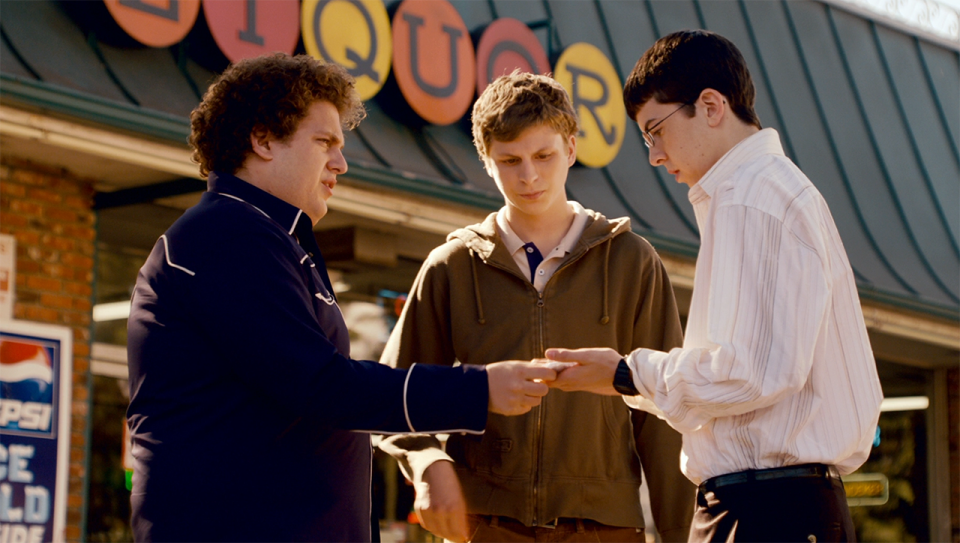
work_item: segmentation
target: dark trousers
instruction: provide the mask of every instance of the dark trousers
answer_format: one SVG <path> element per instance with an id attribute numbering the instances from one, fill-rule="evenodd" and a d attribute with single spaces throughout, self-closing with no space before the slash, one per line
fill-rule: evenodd
<path id="1" fill-rule="evenodd" d="M 842 482 L 836 478 L 785 478 L 779 479 L 748 482 L 707 490 L 702 485 L 698 493 L 690 535 L 690 542 L 855 542 L 856 537 Z"/>
<path id="2" fill-rule="evenodd" d="M 502 543 L 533 543 L 540 542 L 563 543 L 606 542 L 642 543 L 646 541 L 643 529 L 628 527 L 617 527 L 609 526 L 587 519 L 559 519 L 555 526 L 547 527 L 528 527 L 516 520 L 506 517 L 494 517 L 482 515 L 469 515 L 468 519 L 472 535 L 469 541 L 473 543 L 493 542 Z"/>

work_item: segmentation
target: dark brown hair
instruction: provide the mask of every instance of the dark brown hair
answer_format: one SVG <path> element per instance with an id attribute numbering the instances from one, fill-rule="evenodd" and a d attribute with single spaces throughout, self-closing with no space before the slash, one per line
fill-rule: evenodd
<path id="1" fill-rule="evenodd" d="M 482 161 L 489 157 L 489 148 L 492 140 L 507 142 L 515 140 L 526 128 L 543 124 L 548 125 L 565 137 L 576 134 L 578 130 L 578 120 L 567 92 L 558 82 L 548 76 L 525 73 L 515 69 L 513 73 L 499 77 L 485 89 L 472 108 L 472 131 L 475 145 Z"/>
<path id="2" fill-rule="evenodd" d="M 354 86 L 354 81 L 344 68 L 332 63 L 325 63 L 306 55 L 293 56 L 278 53 L 239 61 L 229 67 L 211 84 L 200 103 L 191 113 L 191 131 L 189 142 L 193 149 L 192 158 L 199 164 L 201 176 L 206 177 L 212 170 L 233 174 L 241 168 L 251 150 L 250 137 L 252 133 L 263 131 L 282 141 L 293 134 L 313 103 L 327 100 L 338 109 L 342 126 L 347 129 L 353 129 L 365 117 L 365 110 Z"/>
<path id="3" fill-rule="evenodd" d="M 638 61 L 627 79 L 623 92 L 623 99 L 630 119 L 635 120 L 639 111 L 649 100 L 654 99 L 661 103 L 694 104 L 704 89 L 712 88 L 726 97 L 734 114 L 743 122 L 762 128 L 754 109 L 755 97 L 755 88 L 744 58 L 735 45 L 727 39 L 715 33 L 702 30 L 683 30 L 664 36 L 648 49 Z M 687 108 L 689 117 L 695 114 L 694 108 Z"/>

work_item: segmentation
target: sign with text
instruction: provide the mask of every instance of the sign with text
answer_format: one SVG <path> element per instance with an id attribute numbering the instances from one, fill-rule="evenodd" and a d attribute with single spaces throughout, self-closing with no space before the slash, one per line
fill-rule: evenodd
<path id="1" fill-rule="evenodd" d="M 579 118 L 581 128 L 577 144 L 577 159 L 583 164 L 590 167 L 603 167 L 610 163 L 618 153 L 623 141 L 626 124 L 626 110 L 621 97 L 622 87 L 616 70 L 604 54 L 596 47 L 588 43 L 580 42 L 567 47 L 561 55 L 555 68 L 555 78 L 568 92 Z"/>
<path id="2" fill-rule="evenodd" d="M 392 62 L 392 41 L 390 20 L 382 0 L 305 0 L 301 8 L 301 31 L 306 52 L 315 58 L 340 64 L 355 78 L 357 90 L 362 100 L 368 100 L 378 93 L 386 81 Z"/>
<path id="3" fill-rule="evenodd" d="M 202 7 L 211 34 L 218 47 L 230 61 L 235 62 L 242 59 L 277 52 L 292 54 L 296 47 L 299 36 L 300 16 L 300 6 L 298 0 L 204 0 Z"/>
<path id="4" fill-rule="evenodd" d="M 72 333 L 69 328 L 11 320 L 0 322 L 0 541 L 28 543 L 64 540 L 70 437 L 70 387 L 72 380 Z"/>
<path id="5" fill-rule="evenodd" d="M 189 32 L 198 17 L 200 6 L 200 0 L 103 0 L 109 12 L 122 29 L 139 42 L 152 47 L 166 47 L 180 42 Z"/>
<path id="6" fill-rule="evenodd" d="M 14 297 L 16 280 L 15 272 L 16 268 L 16 237 L 6 234 L 0 234 L 0 320 L 13 318 Z"/>
<path id="7" fill-rule="evenodd" d="M 510 18 L 500 18 L 491 23 L 484 31 L 477 45 L 476 63 L 477 67 L 477 88 L 478 96 L 497 77 L 510 74 L 516 69 L 533 74 L 546 74 L 551 71 L 548 57 L 536 35 L 527 25 L 518 20 Z"/>
<path id="8" fill-rule="evenodd" d="M 882 505 L 888 502 L 889 496 L 889 481 L 886 475 L 879 473 L 855 473 L 841 477 L 847 499 L 848 505 L 852 507 L 857 506 Z"/>
<path id="9" fill-rule="evenodd" d="M 471 105 L 475 89 L 475 56 L 470 34 L 457 10 L 447 0 L 404 0 L 393 17 L 393 69 L 399 87 L 406 101 L 419 116 L 429 122 L 438 125 L 449 125 L 460 119 Z"/>
<path id="10" fill-rule="evenodd" d="M 451 125 L 467 114 L 477 93 L 481 93 L 494 78 L 517 70 L 541 74 L 551 73 L 550 59 L 536 33 L 519 19 L 497 18 L 480 32 L 475 51 L 473 37 L 456 8 L 447 0 L 404 0 L 390 3 L 395 9 L 391 20 L 383 0 L 203 0 L 204 18 L 214 43 L 231 62 L 276 51 L 291 53 L 301 37 L 307 54 L 321 60 L 341 65 L 354 77 L 360 100 L 368 101 L 381 93 L 392 69 L 402 99 L 423 121 L 436 125 Z M 618 155 L 627 125 L 618 73 L 606 55 L 594 45 L 581 42 L 568 46 L 552 68 L 555 79 L 569 92 L 580 122 L 576 159 L 584 166 L 597 168 L 606 166 Z M 183 39 L 196 23 L 202 0 L 103 0 L 113 18 L 132 38 L 152 47 L 167 47 Z"/>

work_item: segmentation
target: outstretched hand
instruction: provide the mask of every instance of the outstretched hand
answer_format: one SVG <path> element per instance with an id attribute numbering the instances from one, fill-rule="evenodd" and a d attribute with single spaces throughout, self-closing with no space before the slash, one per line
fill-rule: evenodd
<path id="1" fill-rule="evenodd" d="M 523 414 L 540 404 L 542 398 L 550 391 L 546 383 L 555 380 L 557 372 L 544 365 L 523 361 L 506 361 L 486 365 L 489 389 L 489 401 L 488 408 L 492 412 L 504 415 L 518 415 Z"/>
<path id="2" fill-rule="evenodd" d="M 606 348 L 565 349 L 551 348 L 546 351 L 547 361 L 564 362 L 575 362 L 575 365 L 559 372 L 556 379 L 549 383 L 549 387 L 567 391 L 586 391 L 603 395 L 620 395 L 613 387 L 613 381 L 616 368 L 621 358 L 620 354 L 612 349 Z"/>

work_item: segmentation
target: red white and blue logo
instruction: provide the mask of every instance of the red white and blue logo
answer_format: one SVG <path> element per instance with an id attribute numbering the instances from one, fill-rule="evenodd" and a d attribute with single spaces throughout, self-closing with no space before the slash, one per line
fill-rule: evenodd
<path id="1" fill-rule="evenodd" d="M 26 435 L 55 437 L 54 400 L 55 395 L 54 376 L 55 369 L 52 362 L 54 358 L 54 346 L 30 340 L 6 336 L 0 342 L 0 430 Z"/>

